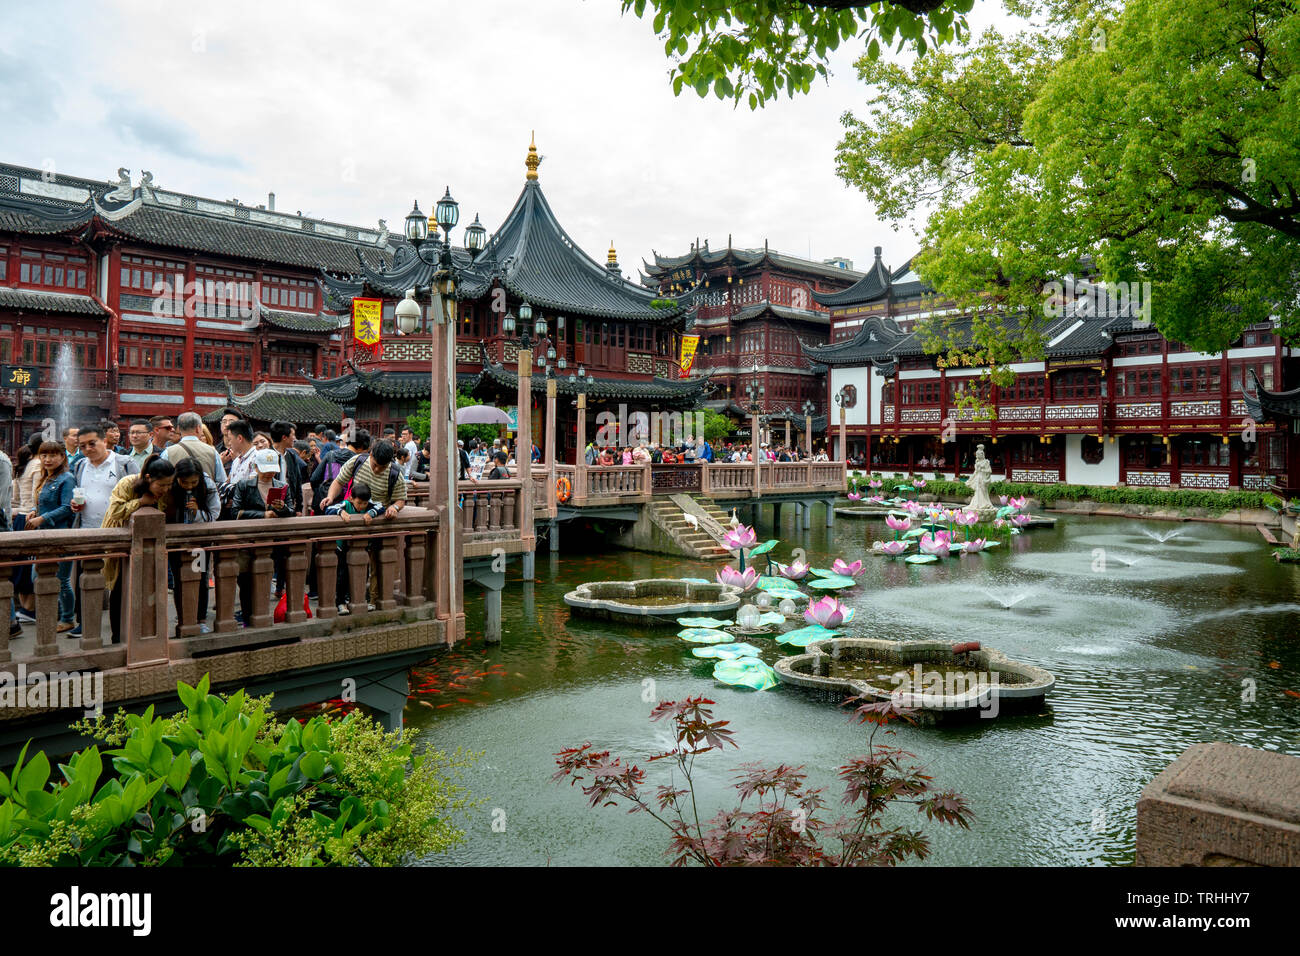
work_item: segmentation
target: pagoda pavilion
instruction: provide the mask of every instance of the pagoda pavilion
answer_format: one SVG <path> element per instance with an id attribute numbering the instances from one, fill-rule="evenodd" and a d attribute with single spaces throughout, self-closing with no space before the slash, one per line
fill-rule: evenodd
<path id="1" fill-rule="evenodd" d="M 507 331 L 507 317 L 521 316 L 521 326 L 546 330 L 532 346 L 538 362 L 532 378 L 531 435 L 540 437 L 551 424 L 545 420 L 547 378 L 557 381 L 557 461 L 574 461 L 577 450 L 576 396 L 583 391 L 589 398 L 587 435 L 596 436 L 596 416 L 605 411 L 618 416 L 620 404 L 630 412 L 684 411 L 698 407 L 711 387 L 708 378 L 680 378 L 681 337 L 694 305 L 691 293 L 668 299 L 623 278 L 612 246 L 604 265 L 587 256 L 564 231 L 544 194 L 537 176 L 538 157 L 534 143 L 527 154 L 525 185 L 510 213 L 477 254 L 459 247 L 451 251 L 457 273 L 455 351 L 459 387 L 482 401 L 513 407 L 517 402 L 519 341 Z M 322 276 L 328 300 L 337 311 L 349 310 L 356 298 L 382 299 L 381 351 L 374 360 L 355 350 L 348 373 L 332 378 L 308 377 L 320 395 L 344 406 L 360 426 L 373 430 L 392 424 L 399 428 L 429 394 L 432 338 L 426 310 L 414 334 L 400 335 L 395 322 L 395 307 L 409 289 L 428 287 L 436 267 L 423 261 L 410 243 L 398 248 L 389 267 L 377 267 L 360 256 L 354 277 Z"/>

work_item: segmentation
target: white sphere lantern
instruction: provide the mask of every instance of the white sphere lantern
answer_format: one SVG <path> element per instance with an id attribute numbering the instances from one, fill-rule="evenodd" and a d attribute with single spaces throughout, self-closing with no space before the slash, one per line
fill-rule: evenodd
<path id="1" fill-rule="evenodd" d="M 737 611 L 737 623 L 742 629 L 751 630 L 757 628 L 759 624 L 760 612 L 754 605 L 744 605 Z"/>
<path id="2" fill-rule="evenodd" d="M 797 614 L 797 607 L 794 601 L 789 598 L 783 598 L 778 605 L 778 611 L 788 617 Z"/>
<path id="3" fill-rule="evenodd" d="M 395 313 L 396 326 L 401 333 L 407 335 L 412 334 L 419 327 L 421 316 L 421 309 L 415 298 L 415 289 L 408 289 L 402 301 L 396 306 Z"/>
<path id="4" fill-rule="evenodd" d="M 761 608 L 769 608 L 772 604 L 772 597 L 764 591 L 756 597 L 754 603 Z"/>

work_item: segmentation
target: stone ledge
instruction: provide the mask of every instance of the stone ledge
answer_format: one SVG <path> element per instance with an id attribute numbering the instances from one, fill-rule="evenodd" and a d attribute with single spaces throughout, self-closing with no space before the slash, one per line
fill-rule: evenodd
<path id="1" fill-rule="evenodd" d="M 1195 744 L 1145 786 L 1137 807 L 1136 864 L 1146 866 L 1254 865 L 1269 866 L 1300 866 L 1300 758 L 1223 743 Z"/>

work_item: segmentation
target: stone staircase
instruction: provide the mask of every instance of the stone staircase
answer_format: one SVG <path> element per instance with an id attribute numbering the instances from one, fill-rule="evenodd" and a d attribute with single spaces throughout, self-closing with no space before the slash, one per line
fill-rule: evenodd
<path id="1" fill-rule="evenodd" d="M 655 526 L 671 538 L 686 555 L 704 561 L 730 561 L 733 556 L 723 542 L 723 536 L 729 527 L 730 516 L 707 496 L 679 494 L 655 499 L 648 507 L 650 516 Z M 698 527 L 692 527 L 685 517 L 686 513 L 696 517 Z"/>

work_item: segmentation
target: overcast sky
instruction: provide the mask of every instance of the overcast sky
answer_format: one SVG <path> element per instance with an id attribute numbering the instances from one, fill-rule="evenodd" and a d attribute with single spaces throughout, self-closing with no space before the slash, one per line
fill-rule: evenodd
<path id="1" fill-rule="evenodd" d="M 842 112 L 862 109 L 866 92 L 851 67 L 861 45 L 840 50 L 831 83 L 756 111 L 688 93 L 674 98 L 668 79 L 669 62 L 648 21 L 621 15 L 619 0 L 482 0 L 476 3 L 319 2 L 306 5 L 250 0 L 181 4 L 129 1 L 93 3 L 45 2 L 9 8 L 0 42 L 0 153 L 7 162 L 110 180 L 119 166 L 151 172 L 160 187 L 256 206 L 274 190 L 278 209 L 371 227 L 382 217 L 395 232 L 416 197 L 425 211 L 448 184 L 461 204 L 461 227 L 478 213 L 489 232 L 503 220 L 523 186 L 529 133 L 536 129 L 541 183 L 559 219 L 576 242 L 599 262 L 613 239 L 624 271 L 634 279 L 642 257 L 684 253 L 697 235 L 712 245 L 762 246 L 816 259 L 845 255 L 865 269 L 874 245 L 884 245 L 886 262 L 896 267 L 915 251 L 915 223 L 898 231 L 878 220 L 866 199 L 833 175 Z"/>

